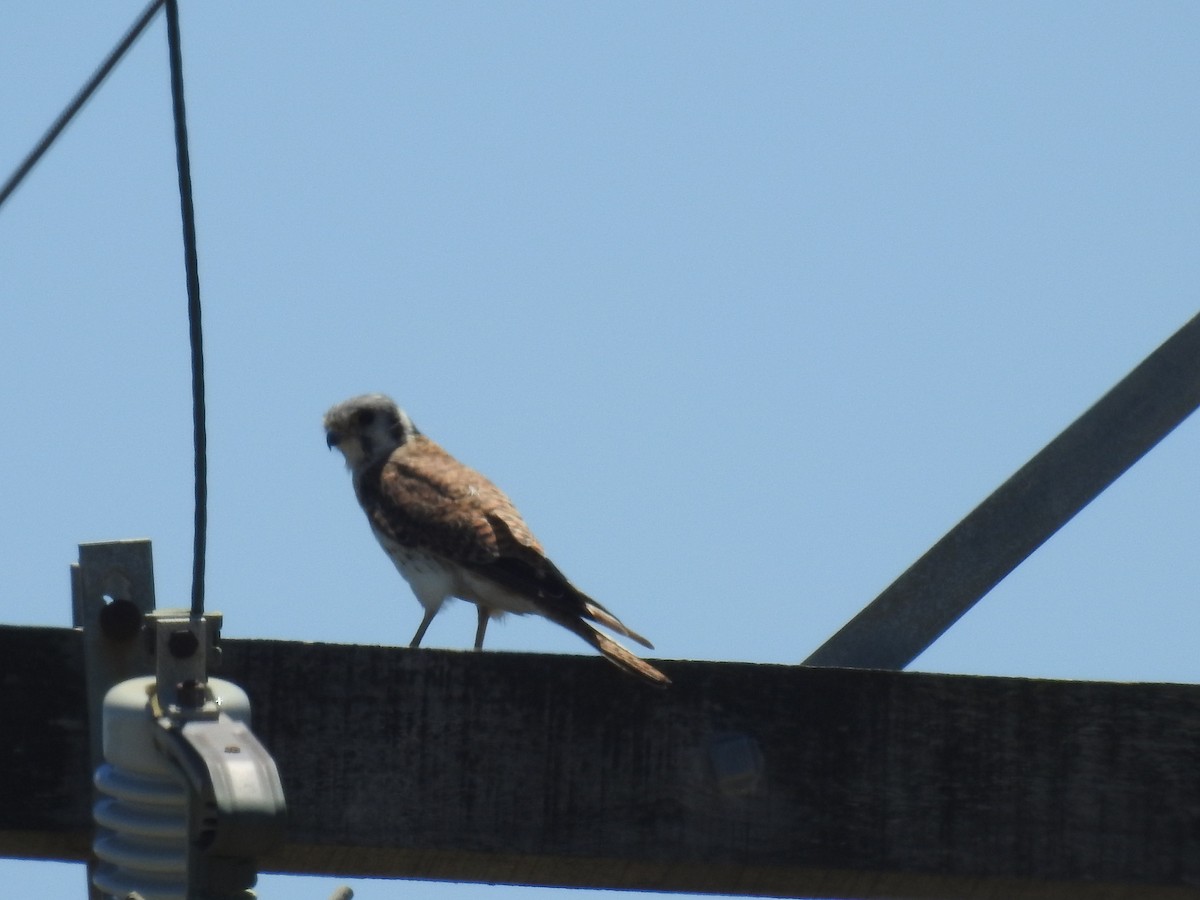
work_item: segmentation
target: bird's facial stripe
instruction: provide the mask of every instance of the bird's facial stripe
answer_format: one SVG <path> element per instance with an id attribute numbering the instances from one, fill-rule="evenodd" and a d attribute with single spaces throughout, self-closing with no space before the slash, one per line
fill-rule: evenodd
<path id="1" fill-rule="evenodd" d="M 338 435 L 339 439 L 336 443 L 331 445 L 336 447 L 344 456 L 347 466 L 353 469 L 363 460 L 365 455 L 361 438 L 345 435 Z"/>
<path id="2" fill-rule="evenodd" d="M 350 467 L 355 469 L 383 458 L 413 437 L 417 432 L 407 415 L 390 400 L 382 395 L 364 395 L 341 403 L 326 412 L 323 422 L 329 446 L 337 446 L 344 454 Z"/>

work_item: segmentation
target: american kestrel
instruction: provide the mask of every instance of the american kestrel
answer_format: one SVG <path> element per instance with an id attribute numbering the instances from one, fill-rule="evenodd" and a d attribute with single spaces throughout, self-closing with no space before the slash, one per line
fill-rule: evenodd
<path id="1" fill-rule="evenodd" d="M 593 622 L 652 649 L 650 642 L 624 625 L 603 606 L 574 587 L 547 556 L 507 496 L 489 480 L 457 460 L 416 428 L 408 415 L 385 395 L 372 394 L 352 398 L 331 408 L 323 418 L 328 447 L 340 449 L 352 474 L 355 492 L 376 537 L 422 605 L 425 614 L 409 646 L 418 647 L 430 623 L 446 600 L 455 597 L 475 603 L 479 616 L 474 648 L 481 649 L 489 618 L 509 613 L 540 614 L 580 636 L 616 665 L 661 686 L 669 683 L 668 677 L 593 626 Z"/>

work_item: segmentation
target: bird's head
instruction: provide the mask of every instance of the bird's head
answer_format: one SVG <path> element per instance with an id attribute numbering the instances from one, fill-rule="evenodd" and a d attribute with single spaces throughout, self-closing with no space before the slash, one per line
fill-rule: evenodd
<path id="1" fill-rule="evenodd" d="M 409 417 L 387 396 L 380 394 L 369 394 L 352 398 L 333 407 L 325 414 L 324 423 L 328 447 L 340 450 L 345 458 L 347 467 L 357 472 L 388 456 L 397 448 L 419 433 Z"/>

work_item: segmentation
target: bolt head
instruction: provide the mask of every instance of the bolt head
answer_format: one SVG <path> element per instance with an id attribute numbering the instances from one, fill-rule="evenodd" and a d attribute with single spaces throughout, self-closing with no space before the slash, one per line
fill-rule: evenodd
<path id="1" fill-rule="evenodd" d="M 172 633 L 167 639 L 167 649 L 175 659 L 186 659 L 192 657 L 199 648 L 199 639 L 191 630 L 179 630 Z"/>

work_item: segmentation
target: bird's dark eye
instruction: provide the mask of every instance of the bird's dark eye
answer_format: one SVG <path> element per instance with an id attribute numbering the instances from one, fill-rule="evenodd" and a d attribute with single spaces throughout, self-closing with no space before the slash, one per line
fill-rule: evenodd
<path id="1" fill-rule="evenodd" d="M 368 427 L 374 422 L 375 414 L 374 410 L 364 409 L 355 413 L 355 423 L 360 427 Z"/>

